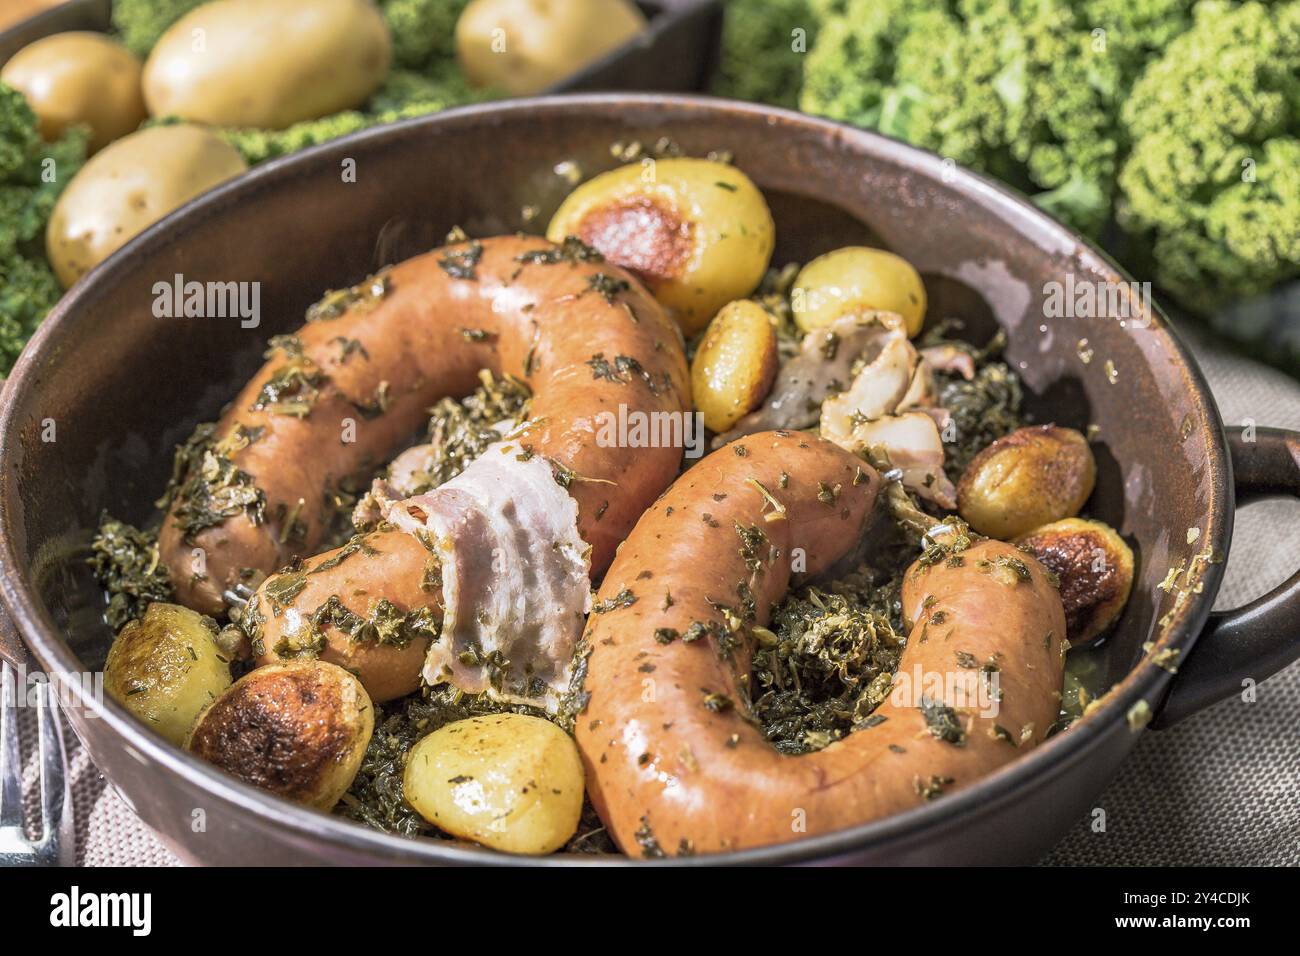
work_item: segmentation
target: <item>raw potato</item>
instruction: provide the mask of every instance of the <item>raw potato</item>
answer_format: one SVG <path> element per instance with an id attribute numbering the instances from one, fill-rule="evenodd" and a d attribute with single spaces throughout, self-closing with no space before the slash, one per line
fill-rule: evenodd
<path id="1" fill-rule="evenodd" d="M 358 679 L 338 666 L 315 659 L 265 666 L 249 672 L 219 697 L 201 714 L 186 742 L 187 749 L 233 776 L 284 798 L 323 810 L 330 810 L 352 785 L 373 731 L 373 704 Z"/>
<path id="2" fill-rule="evenodd" d="M 726 432 L 742 417 L 762 404 L 772 386 L 778 367 L 778 347 L 776 333 L 770 316 L 759 304 L 751 300 L 739 300 L 724 307 L 712 320 L 695 354 L 691 369 L 692 396 L 706 426 L 714 432 Z"/>
<path id="3" fill-rule="evenodd" d="M 927 301 L 924 285 L 917 270 L 903 258 L 881 249 L 854 246 L 842 248 L 820 256 L 805 265 L 796 278 L 792 290 L 795 320 L 802 330 L 810 331 L 827 326 L 847 312 L 854 310 L 878 310 L 895 312 L 904 317 L 909 337 L 918 334 L 923 326 Z"/>
<path id="4" fill-rule="evenodd" d="M 1085 643 L 1106 632 L 1123 611 L 1130 593 L 1134 574 L 1133 552 L 1114 529 L 1099 520 L 1068 518 L 1039 527 L 1018 539 L 1016 543 L 1025 548 L 1058 577 L 1060 594 L 1066 615 L 1068 640 L 1074 645 Z"/>
<path id="5" fill-rule="evenodd" d="M 558 243 L 571 234 L 597 249 L 609 260 L 637 274 L 689 336 L 701 331 L 724 304 L 748 296 L 758 285 L 768 266 L 774 245 L 774 223 L 763 196 L 750 179 L 733 166 L 708 160 L 680 158 L 644 161 L 606 172 L 581 185 L 565 199 L 548 226 L 547 237 Z"/>
<path id="6" fill-rule="evenodd" d="M 473 85 L 502 90 L 516 97 L 535 94 L 575 73 L 627 42 L 645 27 L 645 17 L 628 0 L 474 0 L 464 9 L 456 25 L 456 46 L 459 63 Z"/>
<path id="7" fill-rule="evenodd" d="M 247 165 L 237 151 L 215 134 L 195 126 L 177 125 L 144 129 L 115 142 L 88 161 L 59 198 L 46 230 L 46 254 L 62 286 L 67 287 L 137 234 L 190 199 L 221 182 L 246 171 Z"/>
<path id="8" fill-rule="evenodd" d="M 115 700 L 173 744 L 182 745 L 200 711 L 231 685 L 229 659 L 224 657 L 215 640 L 218 630 L 214 621 L 178 604 L 150 603 L 144 616 L 125 625 L 109 650 L 104 669 L 104 689 Z"/>
<path id="9" fill-rule="evenodd" d="M 1094 488 L 1096 470 L 1094 458 L 1084 436 L 1074 429 L 1047 425 L 1020 428 L 990 444 L 971 461 L 957 485 L 958 511 L 977 532 L 1006 542 L 1044 524 L 1077 515 Z"/>
<path id="10" fill-rule="evenodd" d="M 510 713 L 454 721 L 422 739 L 408 754 L 404 778 L 404 793 L 408 802 L 429 822 L 450 834 L 507 852 L 536 855 L 551 853 L 563 846 L 577 829 L 585 790 L 583 768 L 574 742 L 563 730 L 545 719 Z"/>
<path id="11" fill-rule="evenodd" d="M 385 80 L 391 60 L 391 40 L 384 20 L 369 0 L 220 0 L 200 6 L 168 28 L 151 52 L 144 69 L 144 96 L 153 116 L 174 115 L 190 121 L 218 126 L 271 128 L 276 129 L 362 105 Z"/>
<path id="12" fill-rule="evenodd" d="M 91 130 L 89 148 L 92 153 L 136 129 L 147 118 L 141 88 L 141 65 L 137 58 L 117 41 L 101 33 L 77 31 L 50 35 L 23 48 L 0 69 L 0 80 L 23 93 L 38 117 L 40 135 L 47 141 L 55 140 L 72 124 L 86 124 Z"/>

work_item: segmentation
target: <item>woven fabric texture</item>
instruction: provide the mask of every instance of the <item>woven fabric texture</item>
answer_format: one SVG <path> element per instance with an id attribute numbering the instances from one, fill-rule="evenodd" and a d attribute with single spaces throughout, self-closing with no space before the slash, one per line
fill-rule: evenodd
<path id="1" fill-rule="evenodd" d="M 1094 812 L 1077 822 L 1043 862 L 1052 865 L 1300 865 L 1300 667 L 1298 663 L 1259 685 L 1255 703 L 1229 699 L 1167 731 L 1147 731 L 1112 783 L 1094 804 L 1105 811 L 1105 831 L 1094 830 Z M 77 860 L 84 865 L 176 865 L 176 859 L 134 814 L 91 763 L 73 735 L 68 732 L 70 771 L 77 818 Z M 1261 595 L 1300 568 L 1300 537 L 1293 532 L 1300 514 L 1300 503 L 1289 501 L 1260 502 L 1240 512 L 1217 608 L 1232 608 Z M 1300 385 L 1275 370 L 1225 353 L 1204 337 L 1188 336 L 1219 404 L 1225 425 L 1255 424 L 1300 429 Z M 29 813 L 35 809 L 35 757 L 28 761 L 26 778 Z M 36 730 L 29 711 L 22 720 L 25 753 L 31 754 Z"/>

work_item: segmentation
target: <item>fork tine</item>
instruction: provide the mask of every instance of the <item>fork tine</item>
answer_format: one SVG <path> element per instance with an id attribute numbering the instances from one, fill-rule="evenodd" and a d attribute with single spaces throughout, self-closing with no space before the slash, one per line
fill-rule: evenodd
<path id="1" fill-rule="evenodd" d="M 17 677 L 7 662 L 0 669 L 0 828 L 9 827 L 23 828 L 22 784 L 22 765 L 20 755 L 18 734 Z"/>
<path id="2" fill-rule="evenodd" d="M 75 846 L 72 833 L 73 821 L 71 794 L 66 772 L 66 760 L 54 676 L 49 683 L 40 687 L 41 703 L 38 713 L 38 733 L 41 763 L 41 784 L 40 789 L 41 811 L 44 831 L 42 837 L 49 855 L 64 865 L 75 864 Z"/>

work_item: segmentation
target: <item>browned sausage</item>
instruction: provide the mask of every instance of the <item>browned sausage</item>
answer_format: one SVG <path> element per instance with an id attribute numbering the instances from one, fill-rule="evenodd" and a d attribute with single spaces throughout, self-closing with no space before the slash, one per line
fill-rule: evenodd
<path id="1" fill-rule="evenodd" d="M 747 437 L 722 448 L 691 469 L 642 517 L 606 576 L 584 639 L 586 708 L 575 725 L 593 802 L 620 848 L 636 856 L 736 850 L 837 830 L 911 807 L 971 782 L 1043 739 L 1059 708 L 1065 623 L 1059 597 L 1040 564 L 1011 546 L 990 540 L 911 566 L 903 588 L 904 615 L 913 625 L 896 680 L 914 684 L 909 700 L 888 699 L 875 712 L 871 725 L 813 754 L 785 757 L 768 744 L 745 707 L 753 624 L 763 624 L 790 582 L 792 556 L 805 558 L 808 575 L 824 569 L 857 545 L 880 484 L 874 472 L 835 445 L 805 436 L 770 432 Z M 996 706 L 956 708 L 955 694 L 937 688 L 931 698 L 915 671 L 988 688 Z M 772 521 L 776 501 L 784 517 Z"/>
<path id="2" fill-rule="evenodd" d="M 206 448 L 205 464 L 184 479 L 161 529 L 160 548 L 180 602 L 211 614 L 222 610 L 221 592 L 240 580 L 252 580 L 314 550 L 328 525 L 327 494 L 347 479 L 371 473 L 418 430 L 434 400 L 471 392 L 482 368 L 522 378 L 532 389 L 531 426 L 518 437 L 574 480 L 570 489 L 579 506 L 579 531 L 592 550 L 593 571 L 602 571 L 644 508 L 670 481 L 680 461 L 681 447 L 603 447 L 594 440 L 597 414 L 624 406 L 633 413 L 679 413 L 689 407 L 687 371 L 679 332 L 663 310 L 631 276 L 579 244 L 556 246 L 540 238 L 510 236 L 456 244 L 400 263 L 370 283 L 376 294 L 343 295 L 290 338 L 276 340 L 272 356 L 224 414 Z"/>

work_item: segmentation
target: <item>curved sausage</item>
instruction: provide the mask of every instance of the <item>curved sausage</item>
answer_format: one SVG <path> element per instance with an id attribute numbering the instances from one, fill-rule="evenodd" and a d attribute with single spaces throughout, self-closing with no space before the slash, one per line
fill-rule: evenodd
<path id="1" fill-rule="evenodd" d="M 575 725 L 593 802 L 619 846 L 629 854 L 653 856 L 736 850 L 834 831 L 903 810 L 970 783 L 1042 740 L 1059 709 L 1065 624 L 1059 597 L 1040 564 L 1010 545 L 989 540 L 920 560 L 908 570 L 903 591 L 904 617 L 913 624 L 891 697 L 878 708 L 866 727 L 816 753 L 786 757 L 769 745 L 745 708 L 753 624 L 763 625 L 790 583 L 792 555 L 813 575 L 854 550 L 881 484 L 873 471 L 836 445 L 799 434 L 772 432 L 745 437 L 717 451 L 690 470 L 643 516 L 609 570 L 583 641 L 587 706 Z M 976 708 L 977 694 L 957 701 L 957 688 L 973 691 L 986 685 L 989 706 Z M 951 689 L 932 686 L 933 675 L 954 681 Z"/>
<path id="2" fill-rule="evenodd" d="M 634 447 L 597 443 L 598 413 L 680 413 L 689 407 L 688 378 L 680 332 L 635 278 L 575 241 L 558 246 L 536 237 L 510 236 L 454 244 L 400 263 L 354 290 L 330 294 L 294 336 L 276 338 L 267 362 L 241 392 L 196 454 L 160 531 L 160 551 L 181 603 L 211 614 L 222 610 L 221 592 L 240 581 L 254 581 L 298 555 L 310 555 L 329 527 L 331 490 L 375 470 L 425 422 L 428 407 L 441 397 L 468 394 L 482 368 L 523 379 L 533 389 L 529 426 L 517 436 L 570 478 L 594 571 L 602 571 L 644 508 L 673 478 L 682 447 Z"/>

